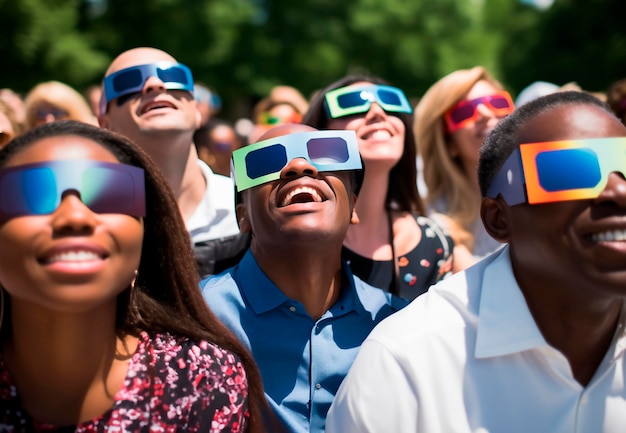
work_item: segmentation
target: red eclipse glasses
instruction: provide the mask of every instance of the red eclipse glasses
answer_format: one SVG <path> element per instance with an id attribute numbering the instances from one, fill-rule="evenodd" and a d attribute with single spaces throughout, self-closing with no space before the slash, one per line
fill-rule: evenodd
<path id="1" fill-rule="evenodd" d="M 479 114 L 477 109 L 480 104 L 485 106 L 498 117 L 503 117 L 513 112 L 515 107 L 512 99 L 509 93 L 505 91 L 499 91 L 491 95 L 484 96 L 470 100 L 465 100 L 461 101 L 450 109 L 443 115 L 446 123 L 447 131 L 452 132 L 475 123 L 478 118 Z"/>

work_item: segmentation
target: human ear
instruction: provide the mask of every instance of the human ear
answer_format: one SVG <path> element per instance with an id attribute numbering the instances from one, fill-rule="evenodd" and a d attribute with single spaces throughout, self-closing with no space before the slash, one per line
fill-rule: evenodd
<path id="1" fill-rule="evenodd" d="M 356 209 L 357 194 L 353 194 L 352 206 L 352 210 L 351 215 L 350 224 L 355 225 L 359 223 L 360 222 Z"/>
<path id="2" fill-rule="evenodd" d="M 501 197 L 494 198 L 484 197 L 481 202 L 480 215 L 484 225 L 485 229 L 491 237 L 500 242 L 505 243 L 509 241 L 510 237 L 509 222 L 508 213 L 509 207 Z"/>
<path id="3" fill-rule="evenodd" d="M 108 119 L 106 115 L 101 115 L 97 116 L 97 119 L 100 127 L 106 129 L 110 129 Z"/>
<path id="4" fill-rule="evenodd" d="M 251 224 L 248 215 L 246 206 L 242 203 L 238 203 L 236 207 L 236 214 L 239 227 L 240 228 L 240 232 L 244 233 L 252 231 Z"/>

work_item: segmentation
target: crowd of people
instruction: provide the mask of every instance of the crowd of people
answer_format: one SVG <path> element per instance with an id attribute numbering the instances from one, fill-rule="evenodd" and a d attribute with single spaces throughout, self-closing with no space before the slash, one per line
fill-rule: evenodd
<path id="1" fill-rule="evenodd" d="M 533 83 L 516 97 L 483 66 L 453 71 L 413 100 L 384 78 L 366 74 L 346 75 L 306 96 L 292 86 L 277 85 L 251 109 L 249 124 L 221 118 L 218 92 L 195 78 L 192 70 L 161 49 L 140 46 L 120 53 L 103 73 L 102 83 L 80 92 L 57 80 L 38 83 L 23 97 L 6 88 L 0 94 L 0 432 L 138 432 L 169 431 L 244 432 L 619 432 L 626 423 L 626 146 L 626 79 L 614 82 L 602 94 L 584 91 L 575 84 Z"/>

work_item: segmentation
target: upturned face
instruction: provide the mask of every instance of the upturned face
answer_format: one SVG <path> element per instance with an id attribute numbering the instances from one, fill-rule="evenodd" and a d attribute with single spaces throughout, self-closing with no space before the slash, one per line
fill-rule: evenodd
<path id="1" fill-rule="evenodd" d="M 551 281 L 557 281 L 554 291 L 564 290 L 573 298 L 596 301 L 626 294 L 626 181 L 620 173 L 613 172 L 609 176 L 607 185 L 597 198 L 528 205 L 503 206 L 504 225 L 506 234 L 502 240 L 510 242 L 512 259 L 519 278 L 527 274 L 544 276 Z M 626 127 L 617 119 L 597 106 L 579 104 L 559 107 L 529 120 L 520 130 L 518 143 L 626 136 Z"/>
<path id="2" fill-rule="evenodd" d="M 154 134 L 161 136 L 170 132 L 177 134 L 184 132 L 191 133 L 200 126 L 201 116 L 193 96 L 190 92 L 183 90 L 170 90 L 166 89 L 164 82 L 156 76 L 150 76 L 145 82 L 141 91 L 127 95 L 123 95 L 109 102 L 107 113 L 99 118 L 102 126 L 125 135 L 144 147 L 150 143 L 145 137 Z M 138 48 L 124 53 L 117 57 L 107 71 L 106 75 L 134 66 L 159 62 L 175 62 L 174 58 L 162 51 L 148 48 Z"/>
<path id="3" fill-rule="evenodd" d="M 494 113 L 489 107 L 484 104 L 480 104 L 476 106 L 477 117 L 475 121 L 469 123 L 465 126 L 451 133 L 449 138 L 448 149 L 450 156 L 459 160 L 469 179 L 475 179 L 478 162 L 479 150 L 482 143 L 489 133 L 502 118 Z M 472 87 L 464 99 L 464 101 L 470 101 L 481 97 L 495 94 L 498 90 L 489 82 L 484 80 L 480 80 Z"/>
<path id="4" fill-rule="evenodd" d="M 351 182 L 351 175 L 350 171 L 320 172 L 304 158 L 294 158 L 281 170 L 279 179 L 244 191 L 244 203 L 238 210 L 242 216 L 240 223 L 242 231 L 251 231 L 253 235 L 252 248 L 255 253 L 263 249 L 292 249 L 295 244 L 312 244 L 321 245 L 331 241 L 341 245 L 349 225 L 358 221 L 354 208 L 356 199 Z M 315 130 L 305 125 L 285 125 L 268 131 L 261 139 L 267 139 L 296 132 Z"/>
<path id="5" fill-rule="evenodd" d="M 81 200 L 80 195 L 75 189 L 64 192 L 60 205 L 49 215 L 28 215 L 11 218 L 0 225 L 0 282 L 11 298 L 11 306 L 16 318 L 20 311 L 27 315 L 34 310 L 69 313 L 85 313 L 104 305 L 114 305 L 118 294 L 129 287 L 140 260 L 143 236 L 143 222 L 141 218 L 123 214 L 100 214 L 92 212 Z M 48 137 L 22 149 L 8 160 L 6 167 L 49 161 L 73 159 L 85 159 L 115 163 L 119 162 L 112 153 L 100 145 L 88 139 L 75 136 Z"/>
<path id="6" fill-rule="evenodd" d="M 384 111 L 378 103 L 373 102 L 367 112 L 328 120 L 328 129 L 345 130 L 354 130 L 357 136 L 360 152 L 366 168 L 366 173 L 374 171 L 379 167 L 388 171 L 396 165 L 403 155 L 406 129 L 404 124 L 400 118 Z M 366 82 L 355 82 L 351 86 L 373 84 Z"/>

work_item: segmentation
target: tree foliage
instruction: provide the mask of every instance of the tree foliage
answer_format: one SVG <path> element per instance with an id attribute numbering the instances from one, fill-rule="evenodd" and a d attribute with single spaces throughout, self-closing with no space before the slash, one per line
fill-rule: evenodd
<path id="1" fill-rule="evenodd" d="M 216 89 L 226 104 L 227 114 L 240 113 L 277 83 L 298 87 L 306 96 L 349 72 L 369 72 L 405 89 L 409 95 L 419 97 L 435 80 L 456 69 L 484 65 L 514 93 L 537 79 L 548 80 L 560 84 L 575 80 L 586 89 L 603 90 L 614 80 L 626 76 L 626 43 L 622 22 L 626 6 L 622 0 L 557 0 L 552 8 L 544 12 L 512 0 L 200 0 L 0 0 L 0 20 L 6 36 L 0 40 L 0 48 L 6 67 L 0 71 L 0 87 L 9 87 L 24 92 L 40 81 L 55 79 L 66 82 L 80 90 L 89 84 L 99 82 L 109 62 L 122 51 L 136 46 L 152 46 L 164 49 L 192 68 L 195 78 Z"/>

